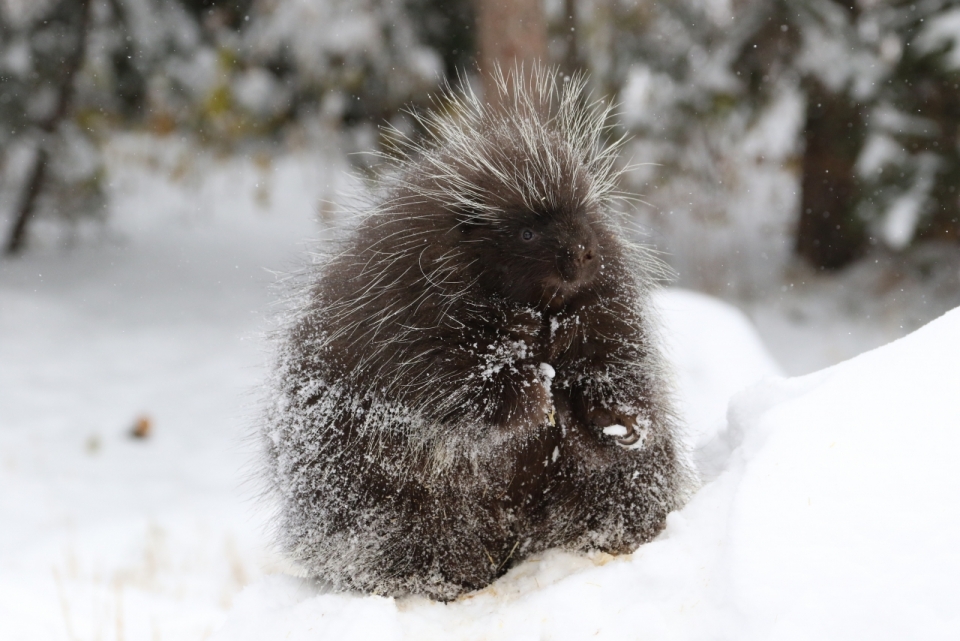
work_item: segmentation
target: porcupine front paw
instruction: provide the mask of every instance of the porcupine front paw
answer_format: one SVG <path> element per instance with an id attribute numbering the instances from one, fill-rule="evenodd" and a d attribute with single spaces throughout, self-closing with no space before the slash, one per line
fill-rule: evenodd
<path id="1" fill-rule="evenodd" d="M 645 430 L 638 426 L 637 416 L 605 408 L 600 407 L 591 409 L 587 416 L 590 425 L 600 430 L 604 435 L 614 438 L 617 444 L 626 448 L 638 446 L 645 435 Z"/>

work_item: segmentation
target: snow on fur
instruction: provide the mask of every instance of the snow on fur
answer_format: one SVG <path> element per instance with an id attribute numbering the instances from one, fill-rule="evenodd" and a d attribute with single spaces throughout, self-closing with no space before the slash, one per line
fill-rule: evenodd
<path id="1" fill-rule="evenodd" d="M 283 548 L 312 574 L 339 588 L 394 595 L 415 593 L 445 600 L 486 585 L 526 556 L 550 547 L 628 553 L 660 531 L 667 513 L 679 506 L 692 483 L 678 440 L 649 305 L 649 292 L 661 269 L 648 250 L 628 242 L 615 217 L 616 148 L 602 145 L 606 108 L 582 102 L 583 81 L 559 83 L 555 74 L 536 67 L 531 74 L 499 75 L 503 106 L 489 107 L 470 91 L 445 93 L 440 102 L 445 109 L 419 116 L 428 136 L 418 143 L 393 132 L 393 161 L 376 201 L 356 216 L 354 229 L 314 274 L 281 342 L 272 403 L 264 429 L 270 484 L 282 503 L 278 529 Z M 624 430 L 602 431 L 614 423 Z"/>

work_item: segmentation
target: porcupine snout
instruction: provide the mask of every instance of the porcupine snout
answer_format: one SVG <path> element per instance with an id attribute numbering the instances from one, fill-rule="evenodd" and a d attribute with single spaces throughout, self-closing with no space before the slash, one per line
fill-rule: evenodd
<path id="1" fill-rule="evenodd" d="M 561 279 L 566 285 L 575 287 L 589 283 L 597 273 L 599 264 L 599 255 L 597 239 L 592 230 L 586 229 L 581 231 L 563 243 L 557 258 L 558 269 Z"/>

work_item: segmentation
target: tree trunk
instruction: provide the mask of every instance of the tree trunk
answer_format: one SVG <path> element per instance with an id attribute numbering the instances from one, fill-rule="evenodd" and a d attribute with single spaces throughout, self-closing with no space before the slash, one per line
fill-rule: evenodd
<path id="1" fill-rule="evenodd" d="M 562 21 L 563 37 L 565 47 L 562 65 L 563 72 L 568 75 L 572 75 L 583 70 L 583 66 L 580 54 L 579 39 L 579 34 L 577 31 L 577 14 L 576 12 L 577 0 L 564 0 L 564 16 Z"/>
<path id="2" fill-rule="evenodd" d="M 49 138 L 69 112 L 74 94 L 74 77 L 82 66 L 85 57 L 91 0 L 75 0 L 78 2 L 79 18 L 77 28 L 77 45 L 70 57 L 64 60 L 64 73 L 58 101 L 52 113 L 38 124 L 41 134 L 33 166 L 28 174 L 26 184 L 5 249 L 8 256 L 20 253 L 24 246 L 28 225 L 34 214 L 37 199 L 42 191 L 47 174 Z"/>
<path id="3" fill-rule="evenodd" d="M 934 136 L 917 136 L 907 143 L 913 154 L 927 153 L 936 156 L 939 162 L 935 179 L 923 217 L 916 231 L 915 240 L 940 240 L 960 242 L 960 156 L 957 151 L 957 141 L 960 137 L 960 95 L 956 90 L 958 76 L 957 72 L 945 72 L 925 60 L 905 68 L 898 80 L 909 88 L 912 99 L 908 104 L 910 110 L 921 110 L 924 118 L 935 123 Z"/>
<path id="4" fill-rule="evenodd" d="M 546 23 L 541 0 L 476 0 L 477 32 L 479 68 L 483 79 L 484 99 L 491 104 L 497 104 L 500 97 L 492 73 L 497 65 L 506 72 L 522 65 L 528 71 L 534 63 L 545 63 L 547 56 L 547 42 Z"/>
<path id="5" fill-rule="evenodd" d="M 861 107 L 843 93 L 832 93 L 814 80 L 809 80 L 807 88 L 808 105 L 804 133 L 806 147 L 803 162 L 801 211 L 796 240 L 796 253 L 815 267 L 832 270 L 841 268 L 861 255 L 867 243 L 866 227 L 855 211 L 859 193 L 859 185 L 854 166 L 865 139 L 865 127 Z"/>
<path id="6" fill-rule="evenodd" d="M 8 238 L 5 250 L 8 255 L 18 254 L 23 249 L 28 223 L 35 208 L 35 204 L 45 180 L 47 165 L 47 152 L 42 140 L 38 146 L 32 166 L 28 176 L 18 209 L 18 213 Z"/>

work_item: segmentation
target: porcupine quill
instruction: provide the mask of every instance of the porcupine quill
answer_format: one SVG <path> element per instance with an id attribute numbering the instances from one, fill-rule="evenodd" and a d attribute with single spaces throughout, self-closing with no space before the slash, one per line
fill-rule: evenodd
<path id="1" fill-rule="evenodd" d="M 692 484 L 670 402 L 649 294 L 663 268 L 649 250 L 628 240 L 615 215 L 618 145 L 602 145 L 608 107 L 583 101 L 584 81 L 537 67 L 530 74 L 499 72 L 499 106 L 486 105 L 468 89 L 443 95 L 444 110 L 418 115 L 427 138 L 418 142 L 393 131 L 392 171 L 383 176 L 376 201 L 361 213 L 337 252 L 311 273 L 303 303 L 283 331 L 263 430 L 269 485 L 280 505 L 276 531 L 283 550 L 311 574 L 339 589 L 396 596 L 418 594 L 445 601 L 489 584 L 521 560 L 548 548 L 627 554 L 662 531 L 667 513 L 681 506 Z"/>

